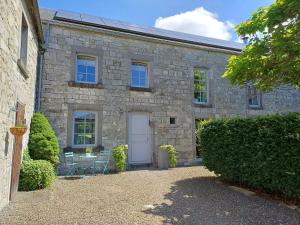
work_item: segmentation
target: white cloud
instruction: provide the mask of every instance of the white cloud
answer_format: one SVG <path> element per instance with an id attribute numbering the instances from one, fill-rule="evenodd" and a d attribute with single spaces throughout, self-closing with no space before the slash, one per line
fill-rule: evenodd
<path id="1" fill-rule="evenodd" d="M 201 7 L 195 9 L 194 10 L 181 13 L 172 16 L 166 17 L 160 17 L 156 19 L 155 23 L 155 27 L 165 29 L 183 32 L 198 35 L 210 37 L 227 40 L 231 40 L 233 35 L 229 32 L 233 30 L 234 24 L 228 21 L 224 22 L 218 19 L 218 15 L 211 12 Z"/>

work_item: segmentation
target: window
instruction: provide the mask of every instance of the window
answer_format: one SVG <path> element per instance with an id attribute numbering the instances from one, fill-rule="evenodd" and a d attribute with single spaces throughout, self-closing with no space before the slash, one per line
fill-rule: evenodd
<path id="1" fill-rule="evenodd" d="M 77 111 L 73 113 L 73 145 L 76 146 L 82 146 L 95 145 L 96 141 L 95 139 L 96 135 L 95 130 L 96 130 L 95 126 L 96 122 L 96 114 L 93 112 L 89 112 Z"/>
<path id="2" fill-rule="evenodd" d="M 96 57 L 84 55 L 77 55 L 77 61 L 76 65 L 77 69 L 76 76 L 76 82 L 81 83 L 93 83 L 93 84 L 97 82 L 96 79 Z"/>
<path id="3" fill-rule="evenodd" d="M 247 85 L 248 97 L 248 106 L 251 107 L 255 107 L 253 108 L 257 107 L 257 108 L 261 107 L 261 93 L 252 85 Z"/>
<path id="4" fill-rule="evenodd" d="M 207 92 L 208 92 L 206 75 L 207 71 L 206 70 L 195 67 L 194 70 L 194 101 L 197 103 L 207 103 L 208 101 L 208 96 Z"/>
<path id="5" fill-rule="evenodd" d="M 170 117 L 170 123 L 171 125 L 175 125 L 176 123 L 176 118 L 174 117 Z"/>
<path id="6" fill-rule="evenodd" d="M 136 62 L 132 62 L 131 67 L 131 86 L 134 87 L 148 88 L 148 64 L 146 63 Z"/>
<path id="7" fill-rule="evenodd" d="M 27 52 L 28 36 L 28 25 L 24 16 L 25 15 L 22 15 L 22 19 L 21 34 L 20 52 L 20 60 L 23 65 L 26 65 L 27 63 Z"/>

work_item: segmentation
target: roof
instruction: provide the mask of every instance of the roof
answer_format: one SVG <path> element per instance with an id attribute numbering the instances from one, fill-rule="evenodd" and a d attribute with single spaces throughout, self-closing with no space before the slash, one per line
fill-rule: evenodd
<path id="1" fill-rule="evenodd" d="M 37 0 L 26 0 L 25 2 L 26 4 L 31 17 L 32 17 L 33 25 L 38 37 L 38 40 L 40 44 L 43 44 L 44 40 L 43 37 L 43 33 L 42 28 L 41 21 L 38 4 Z"/>
<path id="2" fill-rule="evenodd" d="M 57 11 L 46 9 L 41 9 L 41 14 L 43 19 L 54 20 L 95 27 L 127 33 L 140 35 L 150 37 L 180 42 L 223 49 L 237 51 L 241 51 L 245 45 L 241 43 L 234 42 L 218 39 L 179 32 L 168 30 L 151 27 L 147 27 L 116 20 L 108 19 L 106 18 L 79 13 L 61 10 Z"/>

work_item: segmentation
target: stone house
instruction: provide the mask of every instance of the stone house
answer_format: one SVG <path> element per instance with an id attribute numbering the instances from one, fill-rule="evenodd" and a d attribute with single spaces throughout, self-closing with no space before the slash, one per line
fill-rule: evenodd
<path id="1" fill-rule="evenodd" d="M 29 131 L 27 131 L 23 137 L 15 137 L 10 132 L 10 127 L 20 123 L 26 123 L 29 129 L 31 117 L 34 110 L 35 92 L 39 51 L 43 42 L 43 36 L 38 7 L 36 0 L 6 0 L 0 2 L 0 78 L 1 82 L 0 89 L 1 96 L 0 101 L 0 209 L 9 202 L 9 200 L 17 190 L 18 186 L 18 177 L 22 151 L 27 144 Z"/>
<path id="2" fill-rule="evenodd" d="M 122 143 L 129 143 L 128 164 L 157 164 L 157 152 L 161 144 L 173 144 L 178 152 L 179 164 L 191 164 L 196 157 L 195 120 L 210 118 L 259 115 L 280 112 L 300 111 L 300 91 L 290 87 L 283 87 L 262 95 L 250 85 L 243 88 L 233 86 L 226 80 L 221 78 L 226 66 L 228 58 L 233 54 L 237 54 L 244 48 L 242 44 L 152 28 L 147 28 L 116 21 L 76 13 L 50 10 L 41 10 L 47 49 L 45 53 L 41 109 L 49 119 L 58 137 L 62 149 L 83 152 L 85 147 L 90 146 L 96 149 L 102 146 L 109 148 Z"/>

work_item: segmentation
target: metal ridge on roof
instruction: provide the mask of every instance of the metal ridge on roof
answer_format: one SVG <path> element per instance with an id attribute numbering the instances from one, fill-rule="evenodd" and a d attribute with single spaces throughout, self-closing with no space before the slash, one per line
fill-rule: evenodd
<path id="1" fill-rule="evenodd" d="M 151 27 L 146 27 L 115 20 L 94 16 L 74 12 L 64 11 L 59 10 L 55 12 L 54 19 L 57 20 L 85 25 L 103 28 L 106 29 L 120 31 L 135 34 L 151 37 L 169 40 L 183 42 L 188 43 L 223 49 L 236 51 L 240 51 L 244 48 L 244 44 L 206 37 L 179 32 L 168 30 Z"/>

